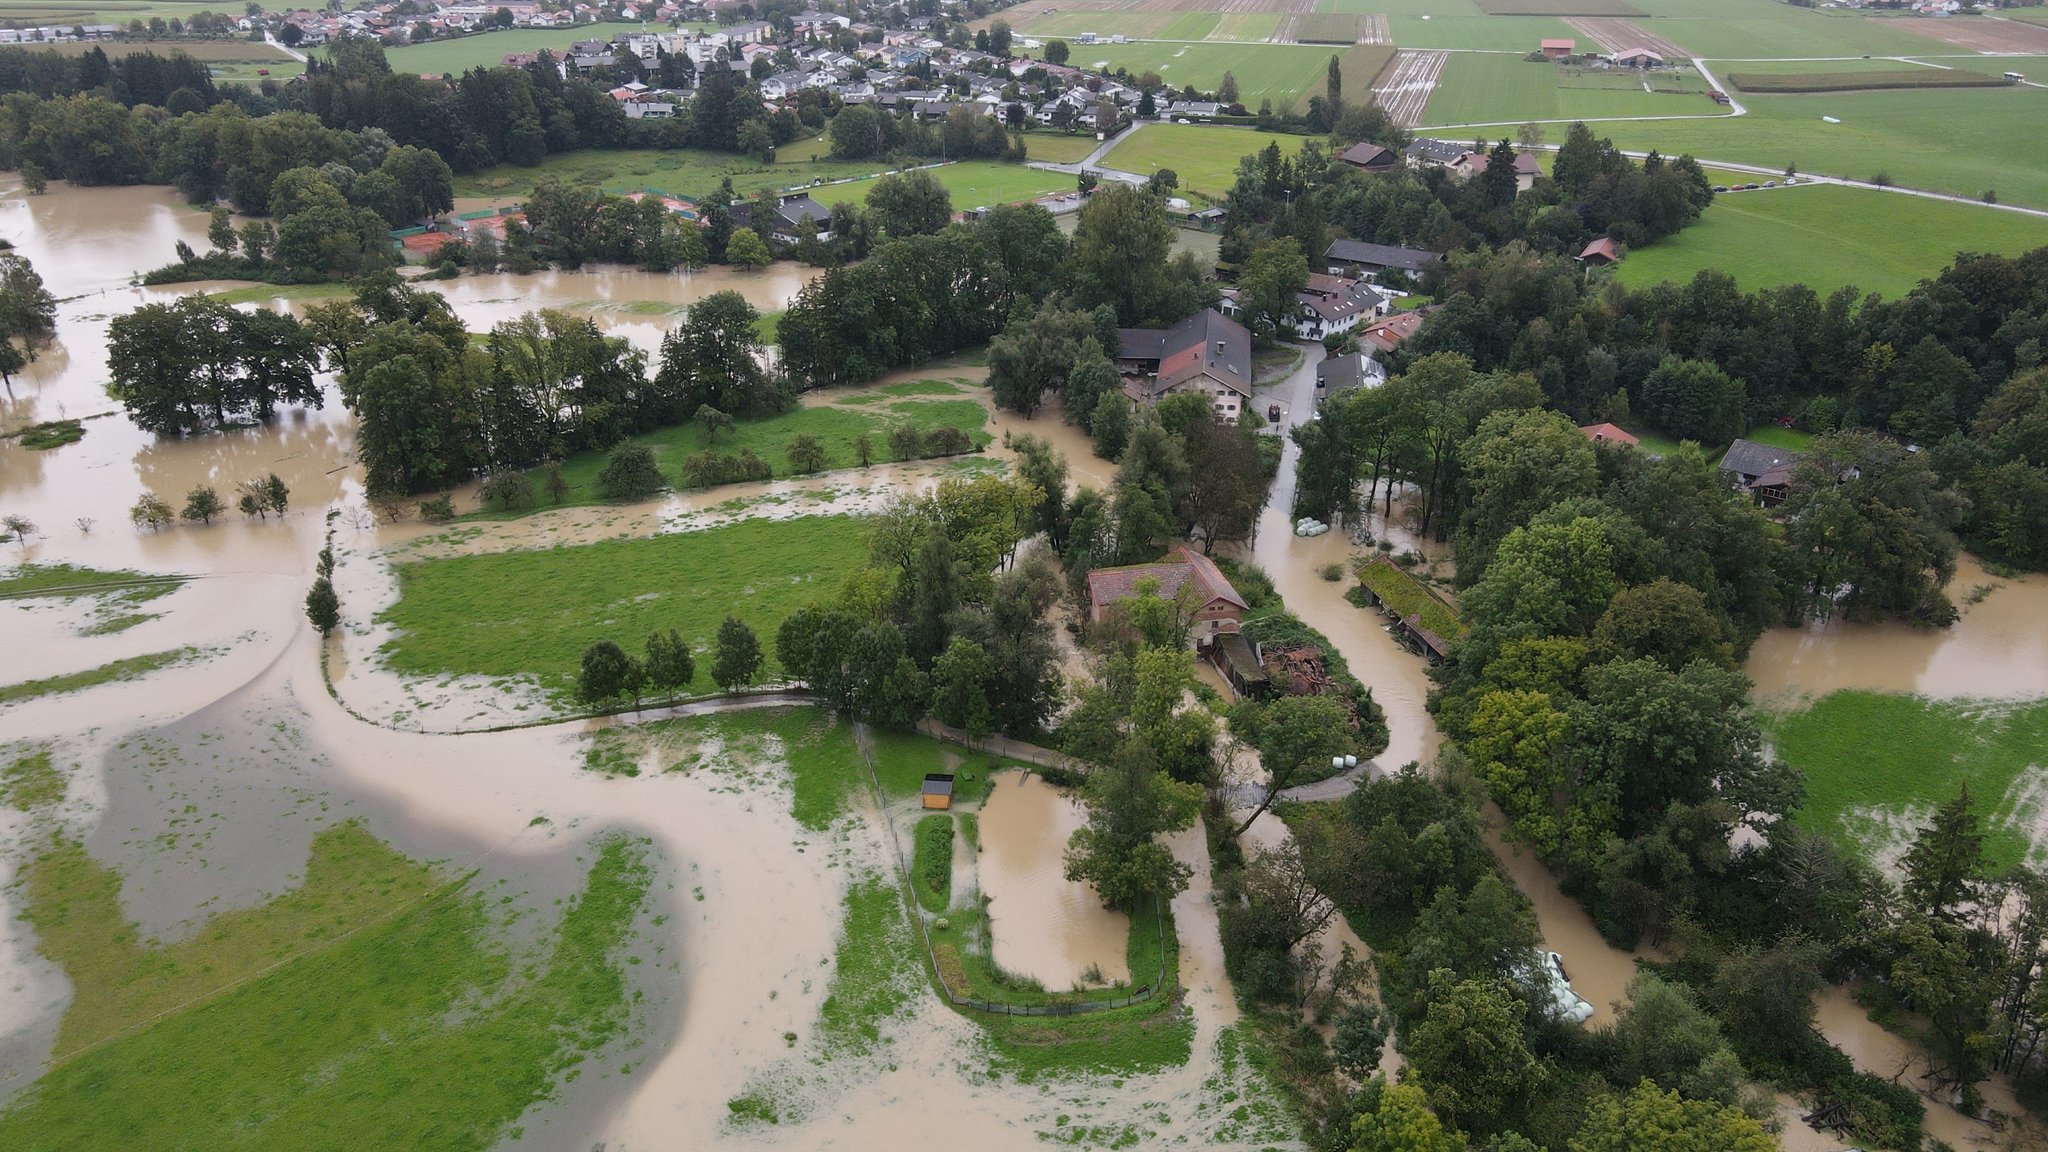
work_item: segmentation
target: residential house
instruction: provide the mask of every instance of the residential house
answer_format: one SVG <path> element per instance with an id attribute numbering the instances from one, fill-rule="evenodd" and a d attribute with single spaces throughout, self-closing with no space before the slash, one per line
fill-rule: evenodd
<path id="1" fill-rule="evenodd" d="M 1377 282 L 1381 276 L 1391 272 L 1417 277 L 1442 266 L 1442 256 L 1427 250 L 1340 239 L 1331 241 L 1323 257 L 1328 273 L 1333 276 L 1345 276 Z"/>
<path id="2" fill-rule="evenodd" d="M 1418 169 L 1433 168 L 1448 168 L 1456 164 L 1471 150 L 1469 145 L 1450 141 L 1426 138 L 1417 138 L 1409 143 L 1403 151 L 1403 155 L 1410 167 Z"/>
<path id="3" fill-rule="evenodd" d="M 818 229 L 818 239 L 829 240 L 832 234 L 828 229 L 830 210 L 805 193 L 780 196 L 769 220 L 759 221 L 754 220 L 754 204 L 737 202 L 729 207 L 729 216 L 734 227 L 750 227 L 765 238 L 785 245 L 794 244 L 799 240 L 799 225 L 808 220 Z"/>
<path id="4" fill-rule="evenodd" d="M 1529 191 L 1540 172 L 1540 164 L 1532 153 L 1516 152 L 1514 162 L 1517 193 Z M 1451 169 L 1463 179 L 1469 180 L 1484 173 L 1490 165 L 1490 156 L 1484 152 L 1468 151 Z"/>
<path id="5" fill-rule="evenodd" d="M 1316 340 L 1352 331 L 1358 324 L 1381 314 L 1387 310 L 1386 298 L 1366 281 L 1310 272 L 1306 287 L 1296 295 L 1300 306 L 1296 329 L 1300 338 Z"/>
<path id="6" fill-rule="evenodd" d="M 1604 443 L 1632 447 L 1638 445 L 1639 441 L 1637 437 L 1611 423 L 1599 423 L 1580 427 L 1580 431 L 1596 444 Z"/>
<path id="7" fill-rule="evenodd" d="M 1594 240 L 1585 246 L 1574 259 L 1588 265 L 1609 265 L 1619 262 L 1623 256 L 1619 243 L 1610 237 L 1603 236 Z"/>
<path id="8" fill-rule="evenodd" d="M 1383 353 L 1390 353 L 1420 328 L 1425 318 L 1426 308 L 1404 311 L 1398 311 L 1367 323 L 1360 328 L 1358 338 L 1361 342 Z"/>
<path id="9" fill-rule="evenodd" d="M 1087 578 L 1090 599 L 1089 622 L 1104 620 L 1105 611 L 1118 602 L 1135 596 L 1138 583 L 1149 579 L 1157 582 L 1157 596 L 1169 599 L 1176 598 L 1184 587 L 1191 586 L 1194 609 L 1193 632 L 1197 647 L 1205 649 L 1222 636 L 1238 633 L 1247 604 L 1213 560 L 1185 546 L 1175 548 L 1159 563 L 1091 570 Z"/>
<path id="10" fill-rule="evenodd" d="M 1127 399 L 1148 407 L 1169 394 L 1194 393 L 1208 398 L 1218 422 L 1234 424 L 1249 401 L 1252 382 L 1250 334 L 1242 325 L 1210 308 L 1165 329 L 1120 329 L 1117 363 Z"/>
<path id="11" fill-rule="evenodd" d="M 1383 365 L 1368 352 L 1359 351 L 1324 359 L 1316 367 L 1315 399 L 1320 402 L 1359 388 L 1376 388 L 1385 382 L 1386 374 Z"/>
<path id="12" fill-rule="evenodd" d="M 1370 173 L 1378 173 L 1390 171 L 1399 166 L 1401 159 L 1399 154 L 1383 146 L 1367 142 L 1360 142 L 1340 153 L 1338 159 L 1347 164 Z"/>
<path id="13" fill-rule="evenodd" d="M 1749 494 L 1766 508 L 1783 502 L 1793 469 L 1802 458 L 1804 454 L 1744 439 L 1737 439 L 1727 448 L 1718 465 L 1721 474 L 1738 490 Z"/>

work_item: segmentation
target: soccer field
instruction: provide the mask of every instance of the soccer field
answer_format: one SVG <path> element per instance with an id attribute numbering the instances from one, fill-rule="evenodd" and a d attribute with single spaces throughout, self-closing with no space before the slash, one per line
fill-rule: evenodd
<path id="1" fill-rule="evenodd" d="M 1639 287 L 1665 280 L 1684 282 L 1703 268 L 1716 268 L 1733 276 L 1743 291 L 1801 282 L 1823 295 L 1845 285 L 1895 298 L 1951 263 L 1959 251 L 2019 254 L 2048 244 L 2048 219 L 1991 208 L 1828 184 L 1720 194 L 1696 224 L 1655 244 L 1630 251 L 1615 273 L 1620 282 Z"/>

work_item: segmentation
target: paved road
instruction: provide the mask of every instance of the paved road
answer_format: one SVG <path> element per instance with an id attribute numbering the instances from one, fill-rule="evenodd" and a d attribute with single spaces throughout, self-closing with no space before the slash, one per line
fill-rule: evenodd
<path id="1" fill-rule="evenodd" d="M 1150 122 L 1139 121 L 1133 123 L 1126 131 L 1102 141 L 1090 154 L 1077 163 L 1062 163 L 1046 161 L 1027 161 L 1027 167 L 1073 174 L 1088 172 L 1102 178 L 1130 184 L 1144 184 L 1149 182 L 1149 176 L 1103 166 L 1100 161 L 1117 146 L 1130 139 Z"/>

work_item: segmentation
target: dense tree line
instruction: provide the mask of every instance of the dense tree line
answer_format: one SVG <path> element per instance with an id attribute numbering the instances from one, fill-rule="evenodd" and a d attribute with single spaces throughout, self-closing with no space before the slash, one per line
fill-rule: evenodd
<path id="1" fill-rule="evenodd" d="M 102 94 L 122 106 L 151 105 L 179 114 L 211 106 L 218 96 L 209 67 L 175 48 L 160 56 L 150 50 L 111 57 L 96 45 L 75 57 L 43 48 L 0 47 L 0 96 L 21 92 L 44 98 Z"/>
<path id="2" fill-rule="evenodd" d="M 1007 128 L 1003 120 L 960 105 L 954 106 L 943 121 L 935 123 L 893 113 L 870 104 L 847 105 L 832 117 L 829 130 L 830 154 L 834 160 L 863 160 L 890 157 L 922 158 L 1024 160 L 1027 147 L 1020 129 Z"/>

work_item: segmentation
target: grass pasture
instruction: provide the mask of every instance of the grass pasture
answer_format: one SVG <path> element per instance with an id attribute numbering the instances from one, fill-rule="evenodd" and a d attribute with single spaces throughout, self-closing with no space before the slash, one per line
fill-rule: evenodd
<path id="1" fill-rule="evenodd" d="M 1536 50 L 1541 38 L 1583 38 L 1559 18 L 1550 16 L 1407 16 L 1395 14 L 1388 19 L 1395 43 L 1404 50 L 1446 49 L 1511 53 L 1526 53 Z"/>
<path id="2" fill-rule="evenodd" d="M 66 839 L 25 865 L 21 882 L 39 951 L 66 970 L 72 989 L 50 1069 L 0 1113 L 0 1145 L 17 1152 L 116 1146 L 154 1149 L 414 1147 L 480 1151 L 501 1144 L 522 1112 L 551 1096 L 564 1068 L 617 1076 L 588 1057 L 627 1028 L 629 994 L 622 954 L 652 877 L 639 844 L 615 838 L 596 853 L 581 894 L 568 901 L 540 947 L 514 954 L 499 939 L 502 911 L 460 877 L 406 858 L 356 824 L 341 824 L 316 836 L 301 886 L 255 908 L 224 912 L 175 944 L 144 940 L 121 907 L 121 877 Z"/>
<path id="3" fill-rule="evenodd" d="M 1092 32 L 1103 38 L 1119 34 L 1134 39 L 1161 40 L 1200 40 L 1211 37 L 1222 17 L 1214 13 L 1159 11 L 1034 11 L 1022 13 L 1001 12 L 975 26 L 985 27 L 996 19 L 1007 19 L 1017 31 L 1039 39 L 1066 38 L 1070 40 L 1085 32 Z M 1077 52 L 1086 46 L 1075 44 Z"/>
<path id="4" fill-rule="evenodd" d="M 1793 817 L 1804 827 L 1831 836 L 1850 848 L 1883 858 L 1902 847 L 1912 817 L 1924 817 L 1966 785 L 1986 822 L 1985 856 L 1997 868 L 2041 858 L 2048 807 L 2044 802 L 2041 749 L 2048 746 L 2048 701 L 2016 704 L 1975 701 L 1933 701 L 1911 696 L 1845 690 L 1822 697 L 1803 710 L 1766 718 L 1777 756 L 1805 773 L 1807 800 Z"/>
<path id="5" fill-rule="evenodd" d="M 1071 174 L 1028 167 L 1021 164 L 991 160 L 966 160 L 930 170 L 947 189 L 957 211 L 1033 200 L 1052 194 L 1075 191 L 1075 179 Z M 814 190 L 814 197 L 827 204 L 864 200 L 878 178 L 867 178 L 844 184 L 830 185 Z M 1085 157 L 1097 142 L 1082 139 L 1088 146 L 1075 160 Z M 1067 139 L 1052 137 L 1064 145 Z"/>
<path id="6" fill-rule="evenodd" d="M 639 23 L 627 24 L 580 24 L 563 28 L 498 30 L 386 49 L 386 57 L 392 71 L 434 76 L 460 73 L 475 67 L 495 67 L 509 54 L 549 50 L 559 54 L 577 40 L 608 39 L 622 31 L 639 31 Z"/>
<path id="7" fill-rule="evenodd" d="M 1234 182 L 1237 165 L 1243 157 L 1276 143 L 1284 154 L 1294 155 L 1310 138 L 1221 125 L 1156 124 L 1129 135 L 1103 160 L 1107 166 L 1148 175 L 1162 168 L 1174 169 L 1183 191 L 1194 191 L 1216 201 L 1226 194 Z"/>
<path id="8" fill-rule="evenodd" d="M 1599 132 L 1621 148 L 1759 165 L 1781 170 L 1790 163 L 1804 172 L 1867 180 L 1881 171 L 1900 185 L 1973 197 L 1992 189 L 2006 202 L 2048 208 L 2048 152 L 2014 146 L 2048 118 L 2048 91 L 2021 86 L 1997 88 L 1752 96 L 1745 99 L 1748 116 L 1654 122 L 1621 122 L 1599 125 Z M 1836 117 L 1841 123 L 1826 124 L 1823 115 Z"/>
<path id="9" fill-rule="evenodd" d="M 1892 70 L 1869 70 L 1803 73 L 1781 73 L 1768 71 L 1729 73 L 1725 77 L 1729 83 L 1746 93 L 1816 93 L 1900 89 L 2001 87 L 2010 85 L 2002 76 L 1962 69 L 1907 68 Z"/>
<path id="10" fill-rule="evenodd" d="M 1684 282 L 1705 267 L 1725 271 L 1746 291 L 1801 282 L 1824 296 L 1845 284 L 1894 299 L 1948 265 L 1959 251 L 2017 254 L 2048 244 L 2048 219 L 1985 207 L 1830 184 L 1718 195 L 1696 224 L 1655 244 L 1630 251 L 1615 272 L 1621 283 L 1639 287 L 1666 280 Z"/>
<path id="11" fill-rule="evenodd" d="M 1490 16 L 1523 15 L 1548 16 L 1633 17 L 1645 15 L 1642 10 L 1623 0 L 1471 0 L 1481 11 Z"/>
<path id="12" fill-rule="evenodd" d="M 1715 107 L 1702 97 L 1678 92 L 1646 92 L 1626 77 L 1583 70 L 1567 70 L 1548 62 L 1538 63 L 1507 55 L 1460 53 L 1451 55 L 1423 116 L 1424 125 L 1513 124 L 1528 120 L 1556 120 L 1697 115 L 1713 117 Z"/>
<path id="13" fill-rule="evenodd" d="M 1931 41 L 1883 20 L 1829 15 L 1815 10 L 1798 8 L 1771 0 L 1712 0 L 1708 3 L 1680 3 L 1670 17 L 1657 19 L 1648 25 L 1660 35 L 1686 48 L 1692 54 L 1711 59 L 1841 56 L 1908 56 L 1932 52 Z"/>
<path id="14" fill-rule="evenodd" d="M 1296 17 L 1291 26 L 1292 37 L 1299 43 L 1338 45 L 1348 46 L 1357 42 L 1363 21 L 1359 14 L 1339 13 L 1316 13 Z"/>
<path id="15" fill-rule="evenodd" d="M 1374 82 L 1392 61 L 1398 50 L 1391 45 L 1367 44 L 1355 44 L 1345 49 L 1339 57 L 1345 93 L 1370 92 Z M 1311 96 L 1323 93 L 1323 85 L 1317 85 L 1304 92 L 1296 104 L 1297 111 L 1305 112 Z"/>
<path id="16" fill-rule="evenodd" d="M 720 621 L 730 613 L 750 624 L 764 645 L 763 682 L 780 675 L 773 653 L 774 632 L 788 613 L 838 592 L 845 578 L 865 564 L 868 554 L 859 522 L 847 517 L 800 517 L 787 520 L 753 519 L 698 531 L 543 550 L 434 558 L 397 564 L 400 598 L 380 617 L 398 630 L 382 651 L 393 670 L 412 675 L 534 676 L 544 689 L 567 695 L 586 646 L 607 637 L 636 652 L 652 630 L 674 628 L 701 653 L 693 691 L 710 691 L 708 653 Z"/>
<path id="17" fill-rule="evenodd" d="M 1226 71 L 1232 72 L 1240 86 L 1240 101 L 1249 109 L 1256 110 L 1262 101 L 1271 100 L 1275 108 L 1288 108 L 1307 88 L 1320 85 L 1332 50 L 1329 46 L 1261 44 L 1226 44 L 1212 41 L 1186 44 L 1158 41 L 1148 43 L 1073 45 L 1070 65 L 1090 70 L 1125 68 L 1133 75 L 1153 70 L 1172 88 L 1191 85 L 1200 91 L 1214 91 Z"/>
<path id="18" fill-rule="evenodd" d="M 1276 12 L 1228 13 L 1221 16 L 1215 28 L 1211 30 L 1207 38 L 1213 41 L 1236 42 L 1254 42 L 1266 40 L 1275 33 L 1282 18 L 1281 14 Z"/>

